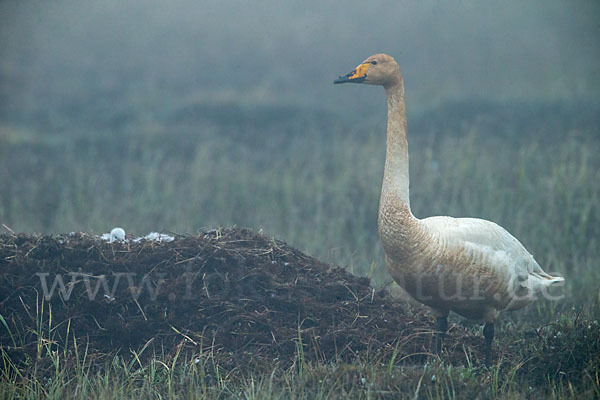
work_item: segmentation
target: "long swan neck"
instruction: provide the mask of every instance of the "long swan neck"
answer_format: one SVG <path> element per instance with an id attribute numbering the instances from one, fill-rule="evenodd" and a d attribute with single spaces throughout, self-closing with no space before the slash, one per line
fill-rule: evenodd
<path id="1" fill-rule="evenodd" d="M 428 241 L 422 239 L 425 232 L 420 228 L 419 220 L 414 217 L 410 208 L 409 193 L 409 167 L 408 146 L 406 134 L 406 116 L 404 96 L 404 89 L 400 73 L 398 79 L 391 85 L 385 86 L 387 97 L 388 114 L 387 135 L 387 148 L 382 189 L 379 212 L 379 234 L 387 257 L 400 263 L 422 251 L 422 245 Z"/>
<path id="2" fill-rule="evenodd" d="M 393 85 L 386 86 L 388 118 L 387 123 L 387 146 L 382 193 L 382 197 L 389 196 L 402 203 L 410 210 L 409 189 L 409 158 L 408 153 L 406 113 L 404 94 L 404 86 L 401 76 Z"/>

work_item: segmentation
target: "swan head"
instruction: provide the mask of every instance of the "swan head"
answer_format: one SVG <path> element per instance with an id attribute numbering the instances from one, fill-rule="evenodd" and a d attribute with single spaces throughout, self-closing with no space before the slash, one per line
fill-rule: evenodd
<path id="1" fill-rule="evenodd" d="M 334 80 L 334 84 L 349 83 L 360 83 L 376 85 L 380 85 L 386 87 L 391 86 L 401 81 L 401 74 L 400 69 L 394 58 L 386 54 L 376 54 L 369 57 L 365 60 L 349 73 Z"/>

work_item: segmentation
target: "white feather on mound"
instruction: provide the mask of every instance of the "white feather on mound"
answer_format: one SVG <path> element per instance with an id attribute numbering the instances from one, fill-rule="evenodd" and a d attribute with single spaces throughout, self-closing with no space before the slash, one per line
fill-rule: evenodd
<path id="1" fill-rule="evenodd" d="M 169 242 L 174 240 L 174 237 L 166 234 L 156 232 L 152 232 L 147 235 L 143 237 L 139 237 L 135 239 L 133 239 L 134 243 L 142 240 L 157 241 L 164 241 Z"/>
<path id="2" fill-rule="evenodd" d="M 126 235 L 125 230 L 119 227 L 116 227 L 112 229 L 110 233 L 105 233 L 100 236 L 101 239 L 108 241 L 112 243 L 116 241 L 123 241 L 125 242 L 130 241 L 124 236 Z M 138 242 L 142 240 L 155 241 L 164 241 L 169 242 L 174 240 L 173 236 L 157 232 L 151 232 L 145 236 L 131 239 L 132 242 Z"/>

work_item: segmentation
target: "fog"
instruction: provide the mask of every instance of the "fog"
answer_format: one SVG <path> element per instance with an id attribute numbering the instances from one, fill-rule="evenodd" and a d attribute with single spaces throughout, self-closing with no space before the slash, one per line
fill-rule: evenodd
<path id="1" fill-rule="evenodd" d="M 495 100 L 550 100 L 595 99 L 600 92 L 600 2 L 596 1 L 417 1 L 359 1 L 329 2 L 310 0 L 300 2 L 262 1 L 98 1 L 62 0 L 50 1 L 3 0 L 0 5 L 0 115 L 5 123 L 24 125 L 43 117 L 50 126 L 66 108 L 88 109 L 105 103 L 102 111 L 125 104 L 150 118 L 187 101 L 283 104 L 332 111 L 358 120 L 383 116 L 383 100 L 380 91 L 332 86 L 332 80 L 375 52 L 385 52 L 394 56 L 402 67 L 406 83 L 409 113 L 418 113 L 445 102 L 473 98 Z M 346 112 L 349 107 L 363 112 Z"/>

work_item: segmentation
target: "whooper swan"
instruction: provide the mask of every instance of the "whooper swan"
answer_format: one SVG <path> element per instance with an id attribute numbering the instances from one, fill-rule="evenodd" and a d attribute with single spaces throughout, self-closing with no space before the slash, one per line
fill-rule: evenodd
<path id="1" fill-rule="evenodd" d="M 532 301 L 549 286 L 565 279 L 545 273 L 531 255 L 518 240 L 497 224 L 486 220 L 471 218 L 455 218 L 442 216 L 419 219 L 412 214 L 409 199 L 409 164 L 403 79 L 399 66 L 391 56 L 384 54 L 376 54 L 368 58 L 347 75 L 339 77 L 334 83 L 360 83 L 384 86 L 386 92 L 388 116 L 387 129 L 387 147 L 378 221 L 379 235 L 385 252 L 388 269 L 394 280 L 417 300 L 432 308 L 436 316 L 436 351 L 440 353 L 443 338 L 447 329 L 447 317 L 450 310 L 468 318 L 483 320 L 485 324 L 483 331 L 485 339 L 485 363 L 489 365 L 495 324 L 500 311 L 520 309 Z"/>

